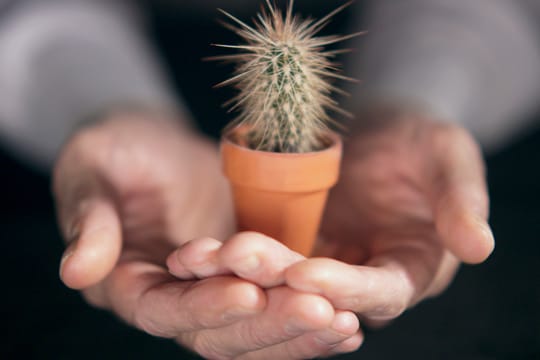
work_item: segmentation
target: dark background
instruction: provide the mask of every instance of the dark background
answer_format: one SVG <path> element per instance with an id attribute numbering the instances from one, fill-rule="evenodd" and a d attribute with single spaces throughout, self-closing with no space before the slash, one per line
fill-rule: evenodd
<path id="1" fill-rule="evenodd" d="M 367 333 L 365 345 L 357 353 L 342 357 L 352 359 L 540 359 L 540 273 L 537 260 L 540 254 L 540 131 L 537 127 L 487 159 L 491 200 L 491 222 L 497 242 L 496 251 L 484 265 L 473 267 L 464 266 L 448 291 L 441 297 L 426 302 L 407 313 L 386 329 Z M 4 149 L 0 149 L 0 210 L 1 284 L 0 307 L 3 332 L 0 349 L 0 359 L 184 359 L 197 358 L 181 350 L 170 341 L 153 338 L 126 326 L 109 313 L 90 308 L 77 293 L 64 287 L 58 279 L 58 266 L 63 247 L 55 222 L 53 201 L 50 196 L 50 178 L 17 161 Z M 230 94 L 225 90 L 213 91 L 210 86 L 228 76 L 229 68 L 201 62 L 201 57 L 217 53 L 207 45 L 211 42 L 230 41 L 232 37 L 212 20 L 218 15 L 194 11 L 179 17 L 178 9 L 164 1 L 155 1 L 147 8 L 152 20 L 151 36 L 155 39 L 172 74 L 172 78 L 189 105 L 202 130 L 215 137 L 229 118 L 219 106 Z M 333 1 L 316 6 L 311 1 L 298 1 L 304 13 L 320 16 L 335 6 Z M 328 31 L 341 31 L 352 16 L 344 13 Z"/>

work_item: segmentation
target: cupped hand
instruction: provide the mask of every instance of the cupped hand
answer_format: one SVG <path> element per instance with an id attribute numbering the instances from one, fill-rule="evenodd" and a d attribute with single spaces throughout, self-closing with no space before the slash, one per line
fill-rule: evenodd
<path id="1" fill-rule="evenodd" d="M 295 264 L 306 261 L 305 257 L 292 251 L 277 241 L 261 234 L 252 232 L 238 233 L 223 241 L 208 237 L 194 239 L 172 252 L 167 259 L 167 265 L 171 274 L 180 279 L 187 281 L 217 277 L 227 275 L 234 275 L 258 285 L 267 290 L 269 309 L 274 309 L 273 316 L 279 318 L 283 317 L 292 320 L 299 315 L 289 315 L 287 308 L 273 300 L 277 293 L 295 291 L 285 285 L 286 270 Z M 238 358 L 245 359 L 300 359 L 327 356 L 354 351 L 362 344 L 363 338 L 356 315 L 352 311 L 336 310 L 324 299 L 334 314 L 333 320 L 322 330 L 306 332 L 292 340 L 275 346 L 269 346 L 261 350 L 254 350 Z M 256 327 L 249 332 L 253 335 L 261 332 L 266 334 L 266 338 L 273 333 L 280 333 L 268 329 L 268 319 L 256 318 L 254 323 Z M 303 317 L 311 317 L 319 311 L 312 301 L 297 302 L 299 313 L 304 313 Z M 303 293 L 303 296 L 318 296 L 315 294 Z M 238 333 L 232 325 L 231 334 Z M 214 342 L 217 337 L 209 336 L 210 341 Z"/>
<path id="2" fill-rule="evenodd" d="M 322 296 L 330 301 L 336 309 L 354 311 L 369 324 L 380 325 L 398 316 L 404 311 L 425 298 L 437 295 L 447 287 L 453 278 L 460 262 L 479 263 L 488 257 L 494 246 L 493 236 L 487 223 L 488 200 L 483 159 L 475 141 L 466 131 L 454 125 L 436 121 L 427 115 L 392 113 L 376 117 L 377 122 L 370 124 L 347 139 L 340 182 L 331 192 L 322 228 L 322 238 L 314 258 L 305 259 L 272 240 L 256 234 L 243 234 L 244 240 L 239 242 L 237 238 L 228 241 L 216 252 L 206 253 L 204 243 L 215 240 L 199 239 L 175 251 L 169 258 L 168 265 L 174 275 L 186 279 L 231 273 L 264 287 L 285 284 L 294 289 Z M 201 272 L 192 261 L 194 257 L 204 258 L 213 265 Z"/>
<path id="3" fill-rule="evenodd" d="M 79 131 L 64 147 L 55 167 L 54 188 L 60 226 L 68 245 L 61 262 L 60 276 L 67 286 L 81 290 L 86 299 L 93 305 L 110 310 L 129 323 L 153 335 L 171 338 L 206 357 L 219 359 L 242 358 L 277 358 L 290 359 L 317 356 L 351 348 L 351 343 L 360 341 L 356 335 L 357 321 L 350 313 L 337 311 L 320 295 L 306 294 L 284 286 L 266 290 L 253 283 L 225 273 L 211 278 L 195 278 L 180 280 L 169 273 L 165 261 L 170 252 L 195 237 L 208 236 L 225 239 L 234 232 L 229 188 L 221 174 L 216 146 L 187 129 L 179 126 L 166 115 L 141 111 L 118 111 L 110 114 L 102 121 Z"/>
<path id="4" fill-rule="evenodd" d="M 364 127 L 355 130 L 347 142 L 340 181 L 330 195 L 322 230 L 323 241 L 316 255 L 334 258 L 315 258 L 297 264 L 287 270 L 286 283 L 293 288 L 322 295 L 330 300 L 336 308 L 353 310 L 375 325 L 391 320 L 421 300 L 439 294 L 449 285 L 455 274 L 460 262 L 479 263 L 485 260 L 493 250 L 494 240 L 488 222 L 488 200 L 484 162 L 478 144 L 464 129 L 451 124 L 437 121 L 429 115 L 388 111 L 371 114 Z"/>

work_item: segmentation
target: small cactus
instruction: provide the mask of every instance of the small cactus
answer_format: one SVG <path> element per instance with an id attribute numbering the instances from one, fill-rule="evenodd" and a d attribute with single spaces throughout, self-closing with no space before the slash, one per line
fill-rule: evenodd
<path id="1" fill-rule="evenodd" d="M 288 153 L 302 153 L 320 150 L 326 145 L 324 135 L 332 121 L 326 111 L 330 110 L 345 113 L 330 96 L 332 92 L 344 93 L 331 84 L 332 79 L 353 80 L 339 74 L 339 68 L 329 60 L 344 50 L 327 51 L 323 47 L 359 35 L 339 36 L 315 36 L 328 22 L 330 18 L 350 4 L 350 2 L 338 8 L 320 20 L 303 20 L 293 15 L 293 0 L 290 0 L 285 15 L 270 0 L 266 0 L 267 10 L 263 7 L 253 28 L 225 11 L 219 10 L 235 23 L 225 26 L 237 33 L 246 43 L 241 45 L 215 45 L 221 47 L 237 49 L 242 53 L 215 57 L 213 59 L 234 61 L 237 65 L 234 77 L 218 85 L 235 85 L 240 93 L 228 103 L 233 105 L 231 110 L 239 109 L 240 113 L 231 126 L 246 125 L 249 130 L 247 137 L 248 146 L 253 149 L 264 151 Z"/>

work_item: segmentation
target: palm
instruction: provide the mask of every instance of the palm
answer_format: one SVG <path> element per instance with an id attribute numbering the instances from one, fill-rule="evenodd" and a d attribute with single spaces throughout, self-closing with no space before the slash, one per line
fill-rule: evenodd
<path id="1" fill-rule="evenodd" d="M 118 166 L 114 166 L 114 173 L 111 173 L 111 183 L 116 184 L 120 197 L 119 205 L 122 216 L 124 236 L 124 248 L 123 257 L 131 257 L 134 252 L 162 265 L 170 251 L 193 238 L 203 236 L 213 236 L 221 239 L 232 233 L 232 218 L 230 202 L 225 182 L 219 171 L 217 149 L 209 143 L 181 138 L 176 134 L 168 136 L 166 130 L 156 134 L 148 133 L 154 129 L 141 128 L 145 133 L 138 136 L 132 133 L 128 139 L 117 138 L 114 145 L 123 151 L 117 160 Z M 103 149 L 104 152 L 111 153 L 111 149 Z M 136 143 L 130 143 L 132 138 L 136 138 Z"/>
<path id="2" fill-rule="evenodd" d="M 235 358 L 243 354 L 247 357 L 290 358 L 312 357 L 331 351 L 350 351 L 359 345 L 361 338 L 357 333 L 358 325 L 354 314 L 335 311 L 325 298 L 280 287 L 265 290 L 249 281 L 233 276 L 230 271 L 219 271 L 217 259 L 211 260 L 234 230 L 229 188 L 220 172 L 216 147 L 185 130 L 181 131 L 169 121 L 162 121 L 147 114 L 117 114 L 100 125 L 80 131 L 67 145 L 57 163 L 55 174 L 55 186 L 61 225 L 71 242 L 63 258 L 61 276 L 64 282 L 74 288 L 84 289 L 83 294 L 94 305 L 112 310 L 129 323 L 154 335 L 174 338 L 180 343 L 210 358 Z M 191 271 L 173 275 L 169 265 L 180 259 L 178 251 L 186 254 Z M 193 253 L 194 245 L 199 244 L 199 253 Z M 317 341 L 318 346 L 306 346 Z M 329 326 L 337 326 L 337 332 Z"/>
<path id="3" fill-rule="evenodd" d="M 154 119 L 150 121 L 144 116 L 127 115 L 91 128 L 76 136 L 66 148 L 58 163 L 55 176 L 59 205 L 60 220 L 67 234 L 73 233 L 73 226 L 87 228 L 84 243 L 100 242 L 101 246 L 96 256 L 101 258 L 99 266 L 93 265 L 93 271 L 88 273 L 73 268 L 71 281 L 74 287 L 86 287 L 108 273 L 105 279 L 84 291 L 88 300 L 99 306 L 118 307 L 120 314 L 129 319 L 133 314 L 123 313 L 122 309 L 134 309 L 125 303 L 131 294 L 141 290 L 136 284 L 148 289 L 172 280 L 166 269 L 165 260 L 172 250 L 195 237 L 205 235 L 223 238 L 232 232 L 233 224 L 229 197 L 225 181 L 219 171 L 217 149 L 208 142 L 194 136 L 186 134 L 171 122 Z M 121 250 L 118 261 L 113 250 L 116 246 L 115 227 L 121 230 Z M 114 199 L 114 210 L 118 215 L 109 214 L 110 205 L 99 205 L 105 197 Z M 113 288 L 115 293 L 110 298 L 111 304 L 101 295 Z M 90 202 L 84 198 L 93 193 L 102 194 Z M 109 274 L 109 266 L 115 266 Z M 87 219 L 77 225 L 86 215 Z"/>
<path id="4" fill-rule="evenodd" d="M 438 236 L 430 198 L 432 169 L 430 156 L 434 151 L 433 139 L 437 124 L 420 121 L 404 121 L 388 126 L 383 126 L 362 132 L 351 141 L 352 145 L 346 149 L 340 182 L 331 193 L 324 220 L 322 232 L 324 241 L 319 250 L 321 255 L 330 256 L 349 263 L 377 265 L 382 258 L 406 262 L 413 258 L 417 266 L 434 276 L 423 284 L 424 289 L 417 289 L 419 294 L 423 293 L 432 282 L 445 257 L 452 257 L 445 250 Z"/>
<path id="5" fill-rule="evenodd" d="M 408 116 L 392 117 L 390 122 L 379 121 L 376 127 L 366 128 L 349 140 L 345 152 L 341 180 L 331 193 L 322 227 L 322 240 L 316 254 L 324 257 L 305 259 L 274 241 L 252 234 L 230 239 L 219 249 L 219 255 L 211 254 L 221 265 L 221 270 L 226 269 L 243 278 L 263 286 L 284 282 L 294 290 L 319 294 L 330 300 L 335 309 L 353 311 L 372 323 L 386 322 L 398 316 L 409 307 L 425 298 L 439 293 L 451 282 L 460 260 L 471 262 L 482 262 L 492 250 L 493 240 L 486 222 L 487 210 L 487 197 L 481 154 L 473 138 L 463 129 L 418 115 Z M 192 242 L 190 249 L 180 249 L 178 253 L 182 260 L 170 263 L 172 272 L 182 278 L 191 279 L 196 272 L 189 258 L 193 253 L 205 253 L 206 240 Z M 260 261 L 257 272 L 236 259 L 249 258 L 248 254 L 256 254 Z"/>

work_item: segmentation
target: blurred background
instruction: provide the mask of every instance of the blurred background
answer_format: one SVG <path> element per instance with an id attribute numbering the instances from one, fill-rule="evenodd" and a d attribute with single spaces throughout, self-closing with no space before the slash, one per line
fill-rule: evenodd
<path id="1" fill-rule="evenodd" d="M 425 302 L 408 312 L 385 329 L 367 332 L 365 344 L 357 353 L 341 357 L 350 359 L 540 359 L 540 174 L 540 128 L 536 127 L 514 140 L 511 144 L 487 156 L 491 210 L 491 221 L 497 244 L 495 252 L 486 263 L 475 267 L 464 266 L 447 292 L 439 298 Z M 79 294 L 64 287 L 58 278 L 58 265 L 64 247 L 56 225 L 49 175 L 20 161 L 0 143 L 0 233 L 2 288 L 0 302 L 1 319 L 4 329 L 1 342 L 0 359 L 194 359 L 198 357 L 183 351 L 170 341 L 153 338 L 126 326 L 109 313 L 91 308 L 82 299 Z M 188 105 L 201 130 L 215 138 L 231 117 L 220 106 L 230 95 L 229 90 L 215 90 L 211 87 L 228 76 L 231 67 L 202 62 L 201 58 L 220 52 L 208 45 L 213 42 L 231 43 L 235 39 L 214 20 L 219 17 L 215 11 L 200 10 L 182 11 L 173 1 L 157 0 L 142 3 L 149 18 L 149 35 L 156 45 L 177 89 Z M 334 2 L 305 1 L 298 1 L 302 13 L 319 17 L 336 7 Z M 343 33 L 352 19 L 350 11 L 340 15 L 324 32 Z M 254 1 L 252 9 L 242 9 L 253 14 L 259 3 Z"/>

